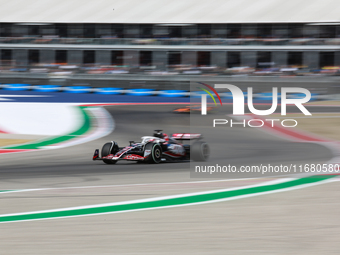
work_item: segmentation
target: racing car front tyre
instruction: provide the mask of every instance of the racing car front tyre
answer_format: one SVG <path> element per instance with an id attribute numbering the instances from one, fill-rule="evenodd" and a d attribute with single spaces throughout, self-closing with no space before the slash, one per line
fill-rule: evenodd
<path id="1" fill-rule="evenodd" d="M 118 152 L 119 148 L 117 143 L 113 141 L 108 143 L 107 143 L 103 145 L 101 153 L 102 154 L 102 158 L 111 154 L 116 154 Z M 107 164 L 114 164 L 118 161 L 116 160 L 103 159 L 103 162 Z"/>
<path id="2" fill-rule="evenodd" d="M 193 143 L 191 147 L 191 159 L 193 159 L 195 161 L 201 161 L 199 162 L 206 161 L 209 157 L 210 153 L 210 149 L 208 144 L 206 142 L 202 141 L 197 141 Z"/>
<path id="3" fill-rule="evenodd" d="M 157 164 L 161 162 L 162 154 L 162 149 L 160 145 L 155 143 L 149 143 L 145 146 L 145 150 L 150 150 L 150 155 L 147 160 L 147 162 L 151 163 L 155 163 Z"/>

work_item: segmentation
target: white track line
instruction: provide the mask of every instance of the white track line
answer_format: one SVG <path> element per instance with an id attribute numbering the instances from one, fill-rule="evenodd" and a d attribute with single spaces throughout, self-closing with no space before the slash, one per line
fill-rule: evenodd
<path id="1" fill-rule="evenodd" d="M 202 181 L 180 182 L 157 183 L 148 183 L 126 184 L 110 185 L 88 186 L 81 186 L 71 187 L 49 188 L 40 188 L 30 189 L 12 190 L 1 192 L 0 194 L 11 193 L 25 192 L 38 191 L 57 190 L 72 189 L 77 189 L 98 188 L 107 188 L 124 187 L 145 186 L 153 186 L 174 185 L 179 185 L 194 184 L 209 183 L 228 182 L 237 181 L 248 180 L 267 179 L 271 179 L 275 177 L 257 177 L 255 178 L 250 178 L 228 179 L 216 180 Z M 278 177 L 280 176 L 275 176 Z"/>

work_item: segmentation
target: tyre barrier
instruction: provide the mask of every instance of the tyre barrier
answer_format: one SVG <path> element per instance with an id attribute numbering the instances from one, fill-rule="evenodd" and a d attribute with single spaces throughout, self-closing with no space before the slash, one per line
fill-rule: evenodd
<path id="1" fill-rule="evenodd" d="M 144 96 L 153 96 L 176 97 L 185 97 L 190 95 L 190 92 L 186 90 L 166 90 L 144 89 L 134 89 L 112 88 L 96 88 L 85 86 L 70 86 L 46 85 L 41 85 L 19 84 L 0 84 L 0 88 L 4 90 L 13 91 L 24 91 L 47 92 L 54 92 L 77 93 L 93 93 L 97 94 L 118 95 Z"/>
<path id="2" fill-rule="evenodd" d="M 134 89 L 112 88 L 108 87 L 104 88 L 95 88 L 87 86 L 70 86 L 48 85 L 41 85 L 19 84 L 0 84 L 0 89 L 4 90 L 15 91 L 24 91 L 47 92 L 53 92 L 76 93 L 92 93 L 96 94 L 117 95 L 144 96 L 150 96 L 173 97 L 182 97 L 197 96 L 197 97 L 206 92 L 200 91 L 196 91 L 192 93 L 186 90 L 166 90 L 144 89 Z M 272 100 L 272 93 L 258 93 L 253 95 L 254 99 L 261 100 Z M 327 96 L 323 95 L 320 95 L 316 93 L 311 93 L 311 101 L 323 99 L 327 99 Z M 304 98 L 306 95 L 302 94 L 295 93 L 287 95 L 287 98 Z M 223 98 L 232 99 L 232 93 L 230 92 L 218 93 Z M 280 92 L 278 95 L 278 99 L 282 98 L 281 97 Z M 248 93 L 244 92 L 245 99 Z"/>

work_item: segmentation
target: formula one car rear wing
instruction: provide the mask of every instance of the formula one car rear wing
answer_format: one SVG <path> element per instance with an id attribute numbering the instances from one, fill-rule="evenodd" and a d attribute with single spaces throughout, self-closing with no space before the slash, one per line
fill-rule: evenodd
<path id="1" fill-rule="evenodd" d="M 201 139 L 203 136 L 201 134 L 193 133 L 177 133 L 173 134 L 171 138 L 175 139 L 176 140 L 184 140 Z"/>

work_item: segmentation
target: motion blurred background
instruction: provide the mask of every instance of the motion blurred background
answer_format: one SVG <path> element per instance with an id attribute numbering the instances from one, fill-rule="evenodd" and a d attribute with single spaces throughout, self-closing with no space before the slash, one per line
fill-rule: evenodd
<path id="1" fill-rule="evenodd" d="M 333 94 L 339 90 L 337 86 L 340 64 L 339 46 L 340 42 L 339 6 L 336 0 L 320 1 L 284 1 L 280 0 L 240 1 L 230 1 L 216 0 L 207 2 L 201 1 L 143 1 L 142 5 L 137 0 L 121 1 L 73 1 L 39 0 L 37 1 L 2 1 L 0 12 L 0 83 L 21 83 L 35 85 L 48 84 L 65 86 L 78 85 L 97 87 L 139 87 L 160 89 L 165 87 L 189 89 L 189 80 L 203 76 L 210 76 L 216 81 L 230 80 L 269 82 L 284 80 L 296 76 L 298 81 L 310 83 L 317 77 L 318 84 L 322 84 L 323 92 Z"/>
<path id="2" fill-rule="evenodd" d="M 63 210 L 70 207 L 94 205 L 220 190 L 234 189 L 280 182 L 285 192 L 245 198 L 241 192 L 238 200 L 211 203 L 126 213 L 97 215 L 1 224 L 0 254 L 267 254 L 339 254 L 339 208 L 340 190 L 337 180 L 313 187 L 304 184 L 304 175 L 272 175 L 201 176 L 190 175 L 190 162 L 168 164 L 140 164 L 120 162 L 113 166 L 92 160 L 93 150 L 114 139 L 121 147 L 146 135 L 152 135 L 154 129 L 162 129 L 168 134 L 189 131 L 196 117 L 201 121 L 192 131 L 204 134 L 211 147 L 211 156 L 208 163 L 239 165 L 286 164 L 339 163 L 340 119 L 340 6 L 338 0 L 143 0 L 99 0 L 95 1 L 65 0 L 0 0 L 0 121 L 0 203 L 0 222 L 4 222 L 4 214 L 21 213 L 43 210 Z M 272 102 L 272 87 L 302 87 L 310 90 L 313 99 L 306 106 L 314 116 L 305 118 L 296 106 L 288 106 L 289 118 L 298 118 L 300 131 L 314 136 L 310 140 L 298 140 L 292 135 L 294 142 L 251 128 L 220 126 L 211 131 L 213 117 L 232 119 L 226 115 L 232 113 L 231 96 L 222 98 L 224 106 L 211 106 L 206 118 L 200 115 L 200 106 L 191 108 L 189 95 L 190 83 L 197 87 L 198 81 L 208 84 L 225 83 L 236 85 L 245 92 L 252 86 L 259 110 L 267 109 Z M 288 192 L 284 183 L 292 180 L 300 185 Z M 114 103 L 123 105 L 95 107 L 89 103 Z M 185 113 L 174 113 L 180 106 Z M 30 152 L 12 153 L 24 149 Z M 79 94 L 61 93 L 74 91 Z"/>

